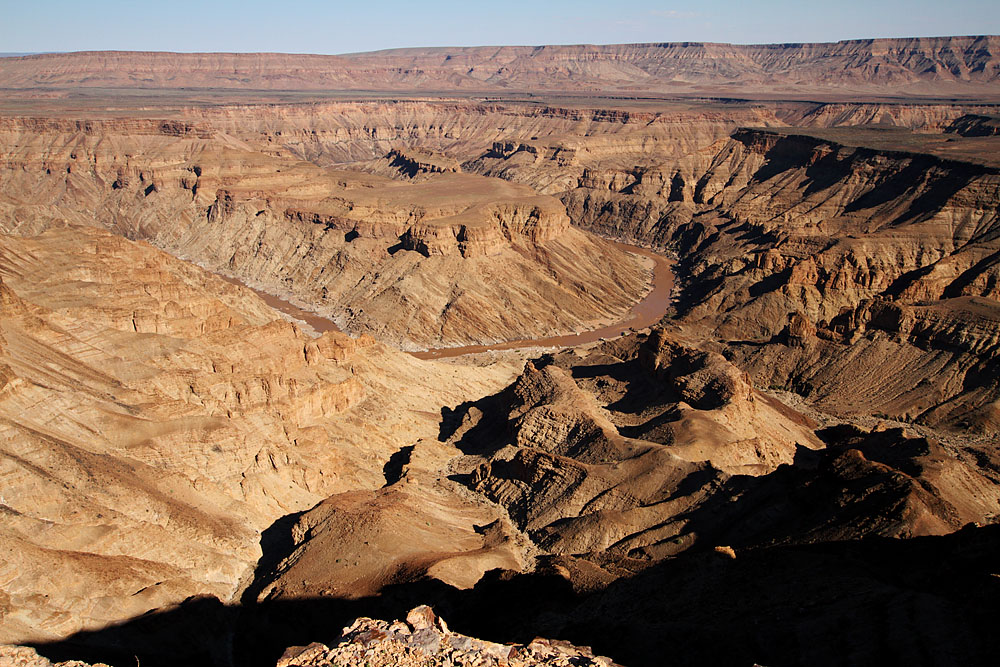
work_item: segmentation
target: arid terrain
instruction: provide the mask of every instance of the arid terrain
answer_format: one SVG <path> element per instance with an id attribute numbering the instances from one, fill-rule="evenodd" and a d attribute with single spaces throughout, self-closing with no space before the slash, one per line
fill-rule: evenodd
<path id="1" fill-rule="evenodd" d="M 706 44 L 408 49 L 342 56 L 96 52 L 0 58 L 0 645 L 0 662 L 41 667 L 66 659 L 118 665 L 413 665 L 993 664 L 1000 647 L 1000 345 L 1000 38 L 989 36 L 754 46 Z"/>

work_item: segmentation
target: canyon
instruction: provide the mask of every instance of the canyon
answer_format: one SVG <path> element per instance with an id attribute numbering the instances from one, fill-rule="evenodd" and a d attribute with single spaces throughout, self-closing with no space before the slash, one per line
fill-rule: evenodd
<path id="1" fill-rule="evenodd" d="M 0 645 L 0 655 L 22 663 L 193 664 L 438 664 L 659 664 L 667 653 L 676 664 L 873 664 L 891 657 L 919 664 L 988 664 L 995 657 L 1000 503 L 1000 155 L 997 36 L 761 46 L 702 44 L 411 49 L 352 55 L 89 53 L 0 58 Z"/>

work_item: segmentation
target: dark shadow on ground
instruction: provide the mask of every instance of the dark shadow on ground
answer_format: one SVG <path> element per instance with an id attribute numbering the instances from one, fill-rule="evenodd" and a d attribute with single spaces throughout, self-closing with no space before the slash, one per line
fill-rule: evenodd
<path id="1" fill-rule="evenodd" d="M 736 558 L 706 550 L 667 560 L 590 595 L 575 594 L 568 581 L 557 575 L 490 573 L 472 590 L 460 591 L 440 583 L 426 581 L 390 587 L 380 597 L 357 600 L 307 599 L 228 607 L 211 598 L 192 599 L 173 609 L 150 614 L 115 627 L 80 633 L 62 642 L 35 645 L 41 654 L 53 660 L 81 659 L 121 666 L 211 665 L 272 666 L 286 647 L 314 642 L 335 643 L 341 629 L 358 616 L 400 618 L 416 604 L 431 603 L 454 631 L 499 641 L 526 642 L 539 635 L 565 639 L 631 666 L 728 664 L 811 665 L 985 665 L 995 658 L 1000 647 L 994 623 L 1000 612 L 1000 580 L 993 574 L 1000 551 L 1000 526 L 964 529 L 952 535 L 901 540 L 881 538 L 736 551 Z"/>

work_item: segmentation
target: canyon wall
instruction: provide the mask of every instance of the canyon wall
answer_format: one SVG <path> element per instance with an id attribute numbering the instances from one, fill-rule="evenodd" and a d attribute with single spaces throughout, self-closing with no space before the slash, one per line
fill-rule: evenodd
<path id="1" fill-rule="evenodd" d="M 335 56 L 278 54 L 95 52 L 38 55 L 4 59 L 0 66 L 0 86 L 13 88 L 79 86 L 167 88 L 181 87 L 298 90 L 412 90 L 433 91 L 532 90 L 543 84 L 547 90 L 610 90 L 632 93 L 663 90 L 699 92 L 716 86 L 795 96 L 841 88 L 841 95 L 860 92 L 881 96 L 890 91 L 929 95 L 984 94 L 1000 75 L 997 36 L 856 40 L 816 44 L 737 45 L 689 42 L 652 44 L 486 47 L 414 48 Z"/>
<path id="2" fill-rule="evenodd" d="M 436 173 L 431 180 L 394 179 L 364 173 L 329 170 L 287 155 L 269 155 L 222 131 L 203 124 L 174 121 L 77 122 L 29 119 L 4 121 L 4 174 L 0 189 L 4 231 L 27 235 L 64 224 L 99 225 L 132 239 L 142 239 L 259 288 L 308 305 L 309 309 L 334 319 L 346 332 L 371 334 L 408 348 L 490 342 L 511 338 L 538 337 L 592 327 L 622 316 L 647 288 L 650 270 L 637 258 L 570 226 L 562 203 L 524 186 L 457 171 Z"/>
<path id="3" fill-rule="evenodd" d="M 155 249 L 91 227 L 62 227 L 32 238 L 0 235 L 0 473 L 4 480 L 0 503 L 3 552 L 0 641 L 46 640 L 120 621 L 203 594 L 231 601 L 251 582 L 261 554 L 261 532 L 287 514 L 306 510 L 333 494 L 384 485 L 382 467 L 404 442 L 434 436 L 439 406 L 492 390 L 509 377 L 507 369 L 442 367 L 390 349 L 369 338 L 354 339 L 334 331 L 314 339 L 280 317 L 251 292 Z"/>

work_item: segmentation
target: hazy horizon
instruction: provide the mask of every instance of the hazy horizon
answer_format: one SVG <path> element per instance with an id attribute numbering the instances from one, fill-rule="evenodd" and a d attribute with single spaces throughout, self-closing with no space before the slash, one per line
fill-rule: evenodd
<path id="1" fill-rule="evenodd" d="M 167 5 L 128 3 L 117 0 L 97 0 L 88 4 L 56 0 L 41 9 L 36 5 L 16 4 L 7 7 L 0 33 L 4 56 L 82 51 L 131 51 L 273 53 L 335 55 L 400 48 L 699 42 L 754 44 L 831 42 L 858 39 L 990 35 L 1000 33 L 1000 3 L 970 0 L 942 4 L 923 0 L 874 3 L 848 0 L 833 6 L 808 6 L 787 0 L 774 0 L 749 6 L 729 0 L 706 0 L 698 4 L 635 2 L 627 12 L 594 0 L 537 2 L 514 0 L 498 5 L 469 5 L 441 0 L 419 4 L 380 0 L 362 4 L 324 3 L 317 0 L 294 0 L 279 6 L 259 0 L 204 3 L 182 0 Z"/>
<path id="2" fill-rule="evenodd" d="M 830 43 L 879 39 L 918 39 L 1000 37 L 999 33 L 920 35 L 903 35 L 892 37 L 866 37 L 837 40 L 828 40 L 824 42 L 808 41 L 762 42 L 714 42 L 707 40 L 665 40 L 658 42 L 611 42 L 527 44 L 490 44 L 409 46 L 389 47 L 364 51 L 356 51 L 332 53 L 321 53 L 305 51 L 215 51 L 150 49 L 83 49 L 56 51 L 51 50 L 40 51 L 0 52 L 0 58 L 42 55 L 53 55 L 92 52 L 159 53 L 197 54 L 230 53 L 243 55 L 264 54 L 293 55 L 318 55 L 341 56 L 399 50 L 424 49 L 509 48 L 534 48 L 544 46 L 607 46 L 654 43 L 687 43 L 691 44 L 708 43 L 730 44 L 736 46 Z"/>

